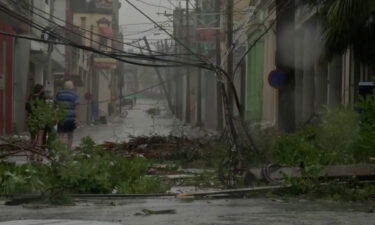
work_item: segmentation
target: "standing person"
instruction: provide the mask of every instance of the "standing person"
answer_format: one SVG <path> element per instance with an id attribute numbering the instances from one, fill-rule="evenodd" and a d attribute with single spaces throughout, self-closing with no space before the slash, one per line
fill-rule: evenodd
<path id="1" fill-rule="evenodd" d="M 28 131 L 29 129 L 32 144 L 41 147 L 46 143 L 44 143 L 45 129 L 44 125 L 39 123 L 40 117 L 39 119 L 40 116 L 37 111 L 38 104 L 45 103 L 46 99 L 43 85 L 39 84 L 36 84 L 33 88 L 32 92 L 29 97 L 25 107 L 27 113 L 27 117 Z M 34 154 L 30 156 L 31 161 L 32 160 L 37 159 L 35 160 L 41 161 L 41 157 L 37 155 Z"/>
<path id="2" fill-rule="evenodd" d="M 73 139 L 73 134 L 78 125 L 78 119 L 79 115 L 78 111 L 79 97 L 74 90 L 74 86 L 73 82 L 69 80 L 65 82 L 63 90 L 58 91 L 56 95 L 56 99 L 55 99 L 58 104 L 63 104 L 66 108 L 67 112 L 64 120 L 58 123 L 58 131 L 60 139 L 64 140 L 66 134 L 67 136 L 67 143 L 69 148 L 72 149 Z"/>

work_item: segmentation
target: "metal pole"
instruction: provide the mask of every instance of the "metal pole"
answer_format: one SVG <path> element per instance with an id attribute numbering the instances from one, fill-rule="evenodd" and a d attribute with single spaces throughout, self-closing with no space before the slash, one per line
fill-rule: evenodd
<path id="1" fill-rule="evenodd" d="M 52 57 L 53 47 L 54 47 L 52 43 L 49 43 L 48 46 L 48 64 L 46 81 L 45 86 L 47 92 L 49 92 L 50 97 L 53 98 L 54 94 L 54 84 L 52 64 Z M 50 3 L 49 26 L 50 32 L 52 32 L 53 21 L 54 7 L 55 0 L 51 0 Z M 51 38 L 50 36 L 49 39 Z"/>
<path id="2" fill-rule="evenodd" d="M 91 53 L 90 60 L 90 72 L 88 78 L 88 85 L 87 90 L 88 88 L 88 93 L 91 97 L 92 98 L 87 101 L 87 124 L 90 124 L 91 120 L 90 116 L 91 117 L 93 110 L 91 106 L 91 104 L 93 100 L 93 84 L 92 84 L 94 73 L 94 55 L 95 54 Z M 93 47 L 93 31 L 94 27 L 95 26 L 91 25 L 90 30 L 90 47 Z"/>
<path id="3" fill-rule="evenodd" d="M 197 68 L 197 108 L 197 126 L 201 127 L 203 125 L 202 122 L 202 70 L 201 68 Z M 202 53 L 201 50 L 200 42 L 197 39 L 197 42 L 196 46 L 198 50 L 198 54 L 200 55 Z M 198 0 L 196 0 L 196 9 L 198 13 L 199 16 L 200 14 L 200 10 Z M 197 24 L 198 22 L 198 21 L 202 18 L 197 18 Z"/>
<path id="4" fill-rule="evenodd" d="M 217 14 L 217 20 L 216 24 L 217 28 L 216 33 L 216 63 L 217 65 L 221 65 L 221 28 L 220 30 L 221 25 L 220 20 L 221 22 L 220 9 L 220 0 L 216 0 L 215 11 Z M 218 79 L 217 84 L 217 117 L 218 115 L 217 121 L 218 125 L 217 123 L 218 130 L 222 130 L 223 128 L 223 104 L 222 102 L 223 98 L 221 88 L 221 83 L 220 79 Z"/>
<path id="5" fill-rule="evenodd" d="M 185 119 L 186 123 L 190 123 L 191 121 L 191 107 L 190 105 L 191 101 L 190 90 L 190 67 L 188 66 L 186 66 L 186 82 L 187 80 L 186 87 L 186 110 Z M 189 4 L 189 0 L 186 0 L 186 44 L 189 49 L 190 47 L 190 29 L 189 24 L 190 26 Z M 186 53 L 189 53 L 187 50 Z"/>
<path id="6" fill-rule="evenodd" d="M 231 50 L 233 46 L 233 0 L 227 0 L 227 48 L 229 51 L 227 59 L 227 71 L 229 78 L 233 81 L 234 74 L 233 73 L 233 51 Z M 228 99 L 230 110 L 233 111 L 233 91 L 231 87 L 228 87 Z"/>

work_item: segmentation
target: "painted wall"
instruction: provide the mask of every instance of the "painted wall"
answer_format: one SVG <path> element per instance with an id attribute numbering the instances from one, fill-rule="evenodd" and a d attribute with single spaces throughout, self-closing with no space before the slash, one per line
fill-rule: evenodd
<path id="1" fill-rule="evenodd" d="M 29 48 L 30 50 L 30 41 L 22 39 L 15 39 L 14 56 L 14 88 L 13 92 L 14 102 L 14 132 L 21 132 L 25 130 L 25 117 L 26 119 L 25 106 L 26 100 L 29 95 L 27 86 L 28 84 L 29 67 L 30 53 Z"/>
<path id="2" fill-rule="evenodd" d="M 6 134 L 11 134 L 13 130 L 13 81 L 14 77 L 13 70 L 13 56 L 14 40 L 12 37 L 4 36 L 0 36 L 0 136 Z M 0 30 L 7 32 L 13 32 L 11 27 L 8 25 L 0 23 Z"/>
<path id="3" fill-rule="evenodd" d="M 104 116 L 108 117 L 109 115 L 109 105 L 111 102 L 111 92 L 110 88 L 111 82 L 111 71 L 109 70 L 99 70 L 97 73 L 99 83 L 98 87 L 100 91 L 99 91 L 98 95 L 99 109 L 99 116 Z"/>
<path id="4" fill-rule="evenodd" d="M 79 74 L 84 82 L 84 86 L 79 88 L 78 92 L 81 98 L 81 102 L 84 102 L 81 107 L 82 120 L 87 120 L 87 117 L 91 117 L 93 116 L 87 115 L 89 111 L 90 114 L 98 112 L 98 116 L 109 116 L 109 109 L 108 104 L 111 103 L 112 96 L 115 95 L 111 89 L 111 85 L 113 82 L 113 76 L 112 69 L 106 69 L 94 68 L 90 70 L 91 53 L 84 51 L 79 51 L 79 59 L 76 66 L 77 71 L 73 71 L 74 73 Z M 88 13 L 73 13 L 73 23 L 77 26 L 94 33 L 86 32 L 82 32 L 86 39 L 83 39 L 83 45 L 90 46 L 104 51 L 108 51 L 111 49 L 99 45 L 100 40 L 99 32 L 98 21 L 104 18 L 112 23 L 113 16 L 108 14 Z M 84 97 L 87 92 L 91 93 L 93 97 L 93 101 L 95 102 L 94 106 L 90 103 L 85 101 Z M 107 43 L 103 45 L 112 46 L 112 40 L 107 39 Z M 106 57 L 95 56 L 96 61 Z M 90 41 L 91 38 L 94 41 Z"/>
<path id="5" fill-rule="evenodd" d="M 264 39 L 264 62 L 263 85 L 263 93 L 262 116 L 262 127 L 264 128 L 269 127 L 273 127 L 277 126 L 278 106 L 278 90 L 270 86 L 268 82 L 268 76 L 270 72 L 276 69 L 275 63 L 276 49 L 276 36 L 274 32 L 268 32 Z M 269 22 L 276 17 L 276 13 L 271 9 L 267 11 L 273 11 L 272 15 L 266 16 L 269 18 L 267 22 Z"/>
<path id="6" fill-rule="evenodd" d="M 264 41 L 258 41 L 248 55 L 247 70 L 247 82 L 246 90 L 247 88 L 246 103 L 246 119 L 253 122 L 261 122 L 262 116 L 262 106 L 263 88 L 264 66 L 263 68 L 264 62 Z M 255 38 L 258 37 L 258 31 L 255 31 L 250 39 L 251 44 Z"/>

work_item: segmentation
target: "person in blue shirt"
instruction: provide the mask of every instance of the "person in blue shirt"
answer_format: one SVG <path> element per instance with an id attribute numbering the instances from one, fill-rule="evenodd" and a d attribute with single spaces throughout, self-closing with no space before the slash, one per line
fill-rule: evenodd
<path id="1" fill-rule="evenodd" d="M 61 104 L 66 107 L 67 112 L 64 120 L 58 123 L 58 131 L 60 139 L 63 140 L 65 139 L 65 135 L 67 135 L 67 143 L 69 148 L 72 149 L 74 130 L 78 127 L 79 115 L 78 109 L 79 101 L 79 97 L 74 90 L 74 86 L 73 82 L 69 80 L 64 83 L 64 89 L 57 92 L 55 100 L 57 104 Z"/>

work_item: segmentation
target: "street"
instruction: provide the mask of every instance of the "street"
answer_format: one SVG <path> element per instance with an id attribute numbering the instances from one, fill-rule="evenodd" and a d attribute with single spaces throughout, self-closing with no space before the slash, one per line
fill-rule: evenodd
<path id="1" fill-rule="evenodd" d="M 128 109 L 128 114 L 125 119 L 117 117 L 108 122 L 108 124 L 92 125 L 86 125 L 80 128 L 75 131 L 74 142 L 75 146 L 79 145 L 81 138 L 88 136 L 92 138 L 97 144 L 101 144 L 107 141 L 119 142 L 128 141 L 129 137 L 148 136 L 154 135 L 159 136 L 165 136 L 172 135 L 181 136 L 198 137 L 209 134 L 213 134 L 216 132 L 209 130 L 190 126 L 184 124 L 168 112 L 166 102 L 162 100 L 139 99 L 133 109 Z M 159 108 L 161 111 L 159 115 L 153 117 L 146 112 L 148 110 L 153 108 Z"/>
<path id="2" fill-rule="evenodd" d="M 113 119 L 106 124 L 96 125 L 86 125 L 75 131 L 74 145 L 78 145 L 81 138 L 88 136 L 92 138 L 96 143 L 101 144 L 106 141 L 116 141 L 120 142 L 129 140 L 129 136 L 158 135 L 169 135 L 173 128 L 179 126 L 180 122 L 174 119 L 172 115 L 167 115 L 166 110 L 161 110 L 162 115 L 153 118 L 145 112 L 151 108 L 158 108 L 163 109 L 166 107 L 164 101 L 160 101 L 145 99 L 140 99 L 134 107 L 133 109 L 128 109 L 128 116 L 124 119 L 117 117 Z"/>
<path id="3" fill-rule="evenodd" d="M 248 199 L 206 199 L 196 200 L 192 199 L 160 198 L 139 198 L 141 199 L 103 200 L 96 199 L 78 201 L 75 206 L 64 206 L 54 207 L 39 205 L 7 206 L 0 205 L 0 221 L 23 220 L 53 219 L 70 220 L 85 220 L 109 222 L 113 222 L 121 224 L 142 225 L 163 225 L 167 224 L 192 225 L 212 225 L 216 224 L 225 225 L 246 225 L 250 224 L 255 225 L 371 225 L 375 224 L 375 213 L 368 213 L 371 209 L 371 205 L 356 203 L 349 203 L 335 202 L 319 200 L 315 201 L 294 199 L 292 200 L 266 199 L 262 198 Z M 157 211 L 158 210 L 175 210 L 175 214 L 144 215 L 144 209 Z M 0 223 L 2 225 L 11 225 L 16 224 L 10 222 Z"/>
<path id="4" fill-rule="evenodd" d="M 375 225 L 375 0 L 103 0 L 0 0 L 0 225 L 147 225 L 165 225 L 170 224 L 197 225 Z"/>
<path id="5" fill-rule="evenodd" d="M 275 198 L 236 198 L 220 199 L 210 198 L 204 199 L 163 197 L 159 198 L 109 199 L 77 199 L 73 206 L 55 206 L 33 203 L 16 206 L 6 206 L 0 203 L 0 225 L 53 224 L 59 223 L 50 220 L 64 220 L 95 221 L 99 224 L 106 222 L 113 222 L 118 224 L 147 225 L 181 224 L 185 225 L 194 224 L 214 224 L 243 225 L 248 224 L 271 225 L 340 225 L 344 224 L 351 225 L 368 225 L 375 224 L 375 216 L 373 212 L 373 205 L 364 203 L 345 203 L 320 200 L 314 201 L 297 199 L 283 200 Z M 161 115 L 153 118 L 145 112 L 149 109 L 154 107 L 165 108 L 165 103 L 147 99 L 143 99 L 132 109 L 128 110 L 128 115 L 125 119 L 115 118 L 107 124 L 85 126 L 77 130 L 75 137 L 75 145 L 78 145 L 81 138 L 89 136 L 99 144 L 108 141 L 126 141 L 130 136 L 153 135 L 167 135 L 174 131 L 183 130 L 189 135 L 199 135 L 199 130 L 188 127 L 183 127 L 178 121 L 167 115 L 165 110 L 161 110 Z M 156 212 L 160 210 L 176 210 L 171 214 L 145 214 L 143 210 L 152 210 Z M 37 221 L 29 221 L 8 222 L 15 220 L 42 220 L 45 222 Z M 77 222 L 66 221 L 61 224 L 77 224 Z"/>

